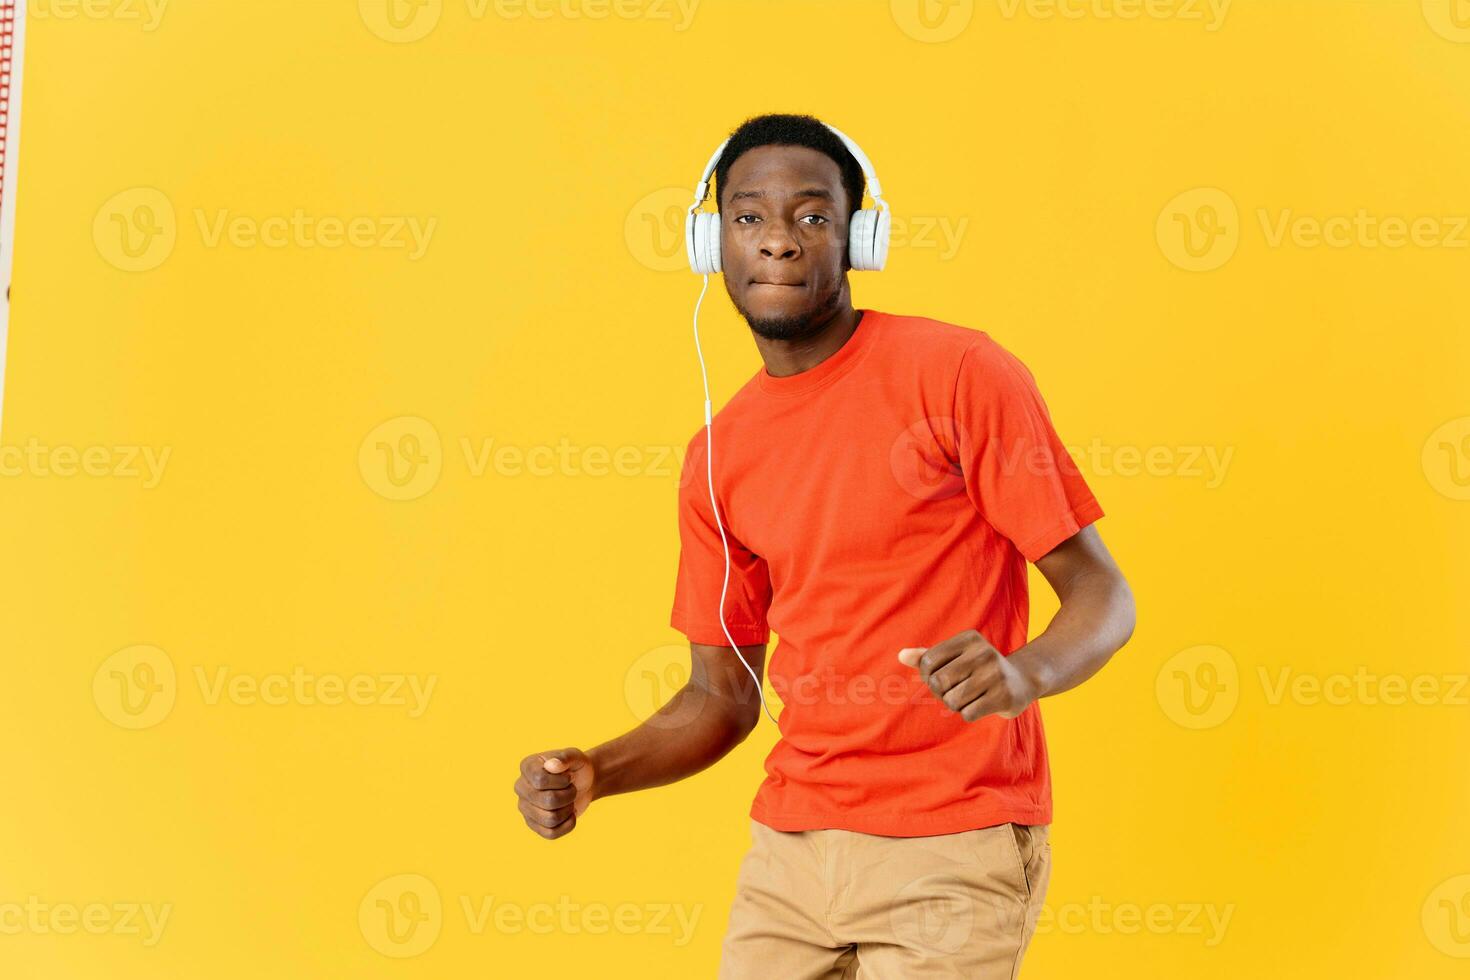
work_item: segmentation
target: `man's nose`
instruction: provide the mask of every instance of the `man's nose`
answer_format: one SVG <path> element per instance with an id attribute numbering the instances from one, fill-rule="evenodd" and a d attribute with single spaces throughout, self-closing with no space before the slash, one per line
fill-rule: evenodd
<path id="1" fill-rule="evenodd" d="M 760 244 L 760 250 L 763 257 L 785 259 L 795 258 L 799 253 L 799 245 L 786 222 L 772 219 L 765 222 L 764 231 Z"/>

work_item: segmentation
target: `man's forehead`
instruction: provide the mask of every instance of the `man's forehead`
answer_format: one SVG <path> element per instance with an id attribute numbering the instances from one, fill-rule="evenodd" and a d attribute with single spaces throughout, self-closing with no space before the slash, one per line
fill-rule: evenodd
<path id="1" fill-rule="evenodd" d="M 728 173 L 728 180 L 732 185 L 738 181 L 779 177 L 789 174 L 811 178 L 821 177 L 834 183 L 840 183 L 841 174 L 836 162 L 822 152 L 804 146 L 768 145 L 754 148 L 742 154 L 732 165 Z"/>
<path id="2" fill-rule="evenodd" d="M 817 190 L 832 195 L 842 190 L 841 173 L 837 163 L 826 154 L 808 147 L 785 145 L 769 145 L 754 148 L 742 154 L 732 165 L 728 172 L 725 191 L 727 199 L 736 194 L 742 197 L 758 194 L 764 185 L 799 184 L 802 191 Z"/>

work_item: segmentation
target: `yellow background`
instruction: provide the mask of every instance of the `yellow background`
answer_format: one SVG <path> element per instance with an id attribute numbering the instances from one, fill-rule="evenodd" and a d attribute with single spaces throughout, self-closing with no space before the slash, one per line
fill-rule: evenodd
<path id="1" fill-rule="evenodd" d="M 394 37 L 375 0 L 172 2 L 154 24 L 120 0 L 72 16 L 54 0 L 29 19 L 15 289 L 2 444 L 168 450 L 163 476 L 72 475 L 28 463 L 0 477 L 0 618 L 4 622 L 0 725 L 7 751 L 0 903 L 171 905 L 160 942 L 129 934 L 0 933 L 0 974 L 9 977 L 713 976 L 770 724 L 715 768 L 676 786 L 596 803 L 570 838 L 547 844 L 523 827 L 510 787 L 523 754 L 608 739 L 636 723 L 654 676 L 666 695 L 681 680 L 682 638 L 667 626 L 677 552 L 676 465 L 659 461 L 702 422 L 689 316 L 698 287 L 666 222 L 724 133 L 759 111 L 810 111 L 853 134 L 874 160 L 897 215 L 964 232 L 951 250 L 911 228 L 882 274 L 854 274 L 857 304 L 987 329 L 1032 367 L 1067 443 L 1173 453 L 1153 471 L 1088 470 L 1108 515 L 1099 526 L 1138 594 L 1139 627 L 1129 647 L 1085 687 L 1044 703 L 1056 797 L 1052 923 L 1033 942 L 1026 977 L 1462 977 L 1470 947 L 1466 691 L 1470 510 L 1465 308 L 1470 149 L 1470 12 L 1435 3 L 1237 0 L 1218 22 L 1203 3 L 1051 7 L 963 1 L 924 29 L 911 3 L 702 0 L 685 30 L 643 2 L 630 17 L 476 15 L 465 0 L 428 5 Z M 205 698 L 196 671 L 261 678 L 302 668 L 314 675 L 432 675 L 429 708 Z M 424 255 L 372 245 L 261 247 L 204 232 L 220 211 L 255 222 L 298 211 L 312 218 L 436 221 Z M 432 942 L 412 958 L 380 956 L 358 918 L 380 881 L 421 874 L 443 901 Z M 177 672 L 165 717 L 136 731 L 119 725 L 103 661 L 141 645 Z M 1439 221 L 1439 241 L 1388 248 L 1357 231 L 1341 248 L 1273 236 L 1278 221 L 1359 214 Z M 1323 681 L 1339 674 L 1434 678 L 1439 700 L 1393 705 L 1355 691 L 1341 705 L 1272 694 L 1283 670 Z M 760 363 L 716 279 L 701 324 L 717 407 Z M 622 475 L 470 463 L 489 446 L 631 449 Z M 460 904 L 490 898 L 513 909 L 570 906 L 572 929 L 472 928 Z M 1225 931 L 1127 928 L 1127 907 L 1230 910 Z M 394 487 L 376 453 L 419 433 L 425 487 Z M 166 233 L 130 272 L 117 221 Z M 652 908 L 699 916 L 688 942 L 652 927 Z M 1232 454 L 1218 482 L 1190 473 L 1188 449 Z M 1202 271 L 1177 235 L 1218 230 Z M 594 917 L 621 908 L 651 926 L 625 936 Z M 1035 629 L 1056 605 L 1037 577 Z"/>

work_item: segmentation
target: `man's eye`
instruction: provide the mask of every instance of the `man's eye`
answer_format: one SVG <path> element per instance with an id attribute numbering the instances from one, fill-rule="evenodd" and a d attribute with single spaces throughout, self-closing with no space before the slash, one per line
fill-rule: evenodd
<path id="1" fill-rule="evenodd" d="M 803 222 L 807 222 L 814 226 L 822 223 L 826 223 L 830 220 L 823 215 L 813 214 L 808 214 L 796 220 Z M 744 223 L 747 224 L 760 220 L 759 216 L 752 214 L 741 214 L 732 218 L 732 222 L 738 224 Z"/>

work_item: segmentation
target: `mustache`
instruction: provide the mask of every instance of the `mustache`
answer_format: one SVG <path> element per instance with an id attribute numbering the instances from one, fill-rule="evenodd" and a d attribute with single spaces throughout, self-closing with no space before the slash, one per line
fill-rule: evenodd
<path id="1" fill-rule="evenodd" d="M 833 316 L 841 304 L 842 290 L 842 280 L 838 279 L 818 296 L 807 310 L 786 316 L 761 317 L 753 314 L 741 304 L 732 291 L 727 288 L 734 306 L 753 332 L 767 340 L 791 341 L 802 340 L 817 334 Z"/>

